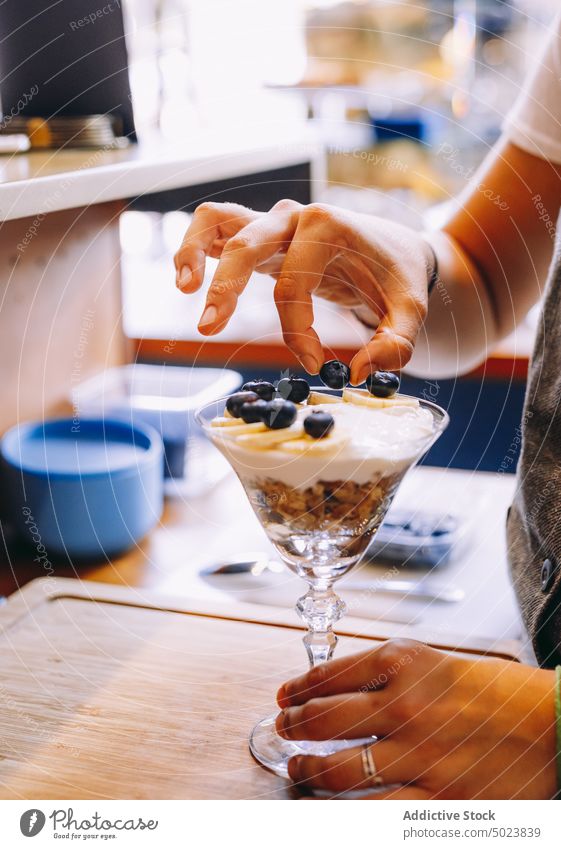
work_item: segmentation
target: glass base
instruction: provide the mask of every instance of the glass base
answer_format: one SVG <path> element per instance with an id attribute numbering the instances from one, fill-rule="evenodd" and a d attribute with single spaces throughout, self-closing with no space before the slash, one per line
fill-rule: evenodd
<path id="1" fill-rule="evenodd" d="M 288 777 L 288 760 L 297 755 L 311 755 L 326 756 L 345 749 L 362 745 L 373 741 L 373 737 L 348 740 L 304 741 L 285 740 L 277 734 L 275 725 L 276 715 L 272 715 L 264 719 L 255 726 L 250 736 L 249 747 L 252 755 L 261 765 L 276 774 L 284 778 Z"/>

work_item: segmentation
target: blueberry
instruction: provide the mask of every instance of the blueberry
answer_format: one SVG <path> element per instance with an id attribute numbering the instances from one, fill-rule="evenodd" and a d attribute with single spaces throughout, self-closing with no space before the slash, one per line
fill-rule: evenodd
<path id="1" fill-rule="evenodd" d="M 245 423 L 254 423 L 263 421 L 268 402 L 262 399 L 258 399 L 258 400 L 242 404 L 240 412 L 240 416 Z"/>
<path id="2" fill-rule="evenodd" d="M 257 401 L 258 397 L 256 393 L 249 391 L 243 391 L 232 394 L 226 401 L 226 410 L 235 418 L 239 418 L 241 414 L 241 408 L 243 404 Z"/>
<path id="3" fill-rule="evenodd" d="M 376 397 L 387 398 L 392 396 L 399 390 L 400 384 L 400 380 L 399 376 L 391 372 L 378 371 L 371 374 L 366 380 L 366 386 L 369 392 Z"/>
<path id="4" fill-rule="evenodd" d="M 271 429 L 279 429 L 289 427 L 295 421 L 297 414 L 297 408 L 293 402 L 278 398 L 267 403 L 267 407 L 264 412 L 263 419 L 264 423 Z"/>
<path id="5" fill-rule="evenodd" d="M 255 393 L 260 398 L 266 401 L 269 401 L 273 399 L 275 395 L 275 388 L 273 384 L 264 380 L 254 380 L 243 384 L 242 391 L 249 391 Z"/>
<path id="6" fill-rule="evenodd" d="M 350 380 L 350 371 L 349 367 L 340 361 L 336 360 L 332 360 L 323 364 L 319 374 L 322 381 L 326 386 L 332 389 L 341 389 L 347 386 Z"/>
<path id="7" fill-rule="evenodd" d="M 281 398 L 296 403 L 304 402 L 308 397 L 310 393 L 310 387 L 308 382 L 304 379 L 292 375 L 286 378 L 282 378 L 277 385 L 277 393 Z"/>
<path id="8" fill-rule="evenodd" d="M 313 412 L 305 418 L 303 423 L 305 432 L 315 439 L 325 438 L 332 430 L 335 424 L 333 416 L 325 411 L 318 410 Z"/>

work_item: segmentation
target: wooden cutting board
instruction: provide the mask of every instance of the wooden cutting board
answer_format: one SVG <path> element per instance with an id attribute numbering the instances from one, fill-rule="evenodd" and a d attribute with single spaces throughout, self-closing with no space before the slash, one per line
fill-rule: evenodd
<path id="1" fill-rule="evenodd" d="M 144 591 L 76 580 L 47 578 L 35 581 L 13 596 L 0 612 L 0 799 L 156 798 L 169 799 L 228 798 L 285 798 L 291 795 L 289 784 L 255 764 L 246 745 L 253 723 L 274 711 L 274 695 L 280 682 L 306 668 L 301 628 L 286 610 L 245 605 L 223 607 L 179 602 L 146 595 Z M 355 636 L 342 638 L 338 653 L 360 650 L 377 642 L 364 620 L 348 619 L 341 623 L 343 632 Z M 516 645 L 504 646 L 498 654 L 516 659 Z"/>

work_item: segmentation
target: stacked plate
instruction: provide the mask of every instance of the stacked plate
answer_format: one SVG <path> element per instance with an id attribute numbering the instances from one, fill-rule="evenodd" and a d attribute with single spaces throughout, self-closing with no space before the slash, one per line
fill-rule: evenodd
<path id="1" fill-rule="evenodd" d="M 58 116 L 51 118 L 19 116 L 12 118 L 5 129 L 0 129 L 0 133 L 21 133 L 28 136 L 32 148 L 77 148 L 98 148 L 126 144 L 126 140 L 117 137 L 115 133 L 115 119 L 111 115 L 100 115 L 86 116 Z"/>

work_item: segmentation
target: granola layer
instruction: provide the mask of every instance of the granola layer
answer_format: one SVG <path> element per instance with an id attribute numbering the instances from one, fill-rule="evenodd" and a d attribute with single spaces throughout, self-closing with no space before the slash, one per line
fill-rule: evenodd
<path id="1" fill-rule="evenodd" d="M 281 481 L 271 478 L 244 480 L 252 505 L 264 523 L 287 523 L 295 530 L 322 530 L 336 526 L 345 532 L 360 534 L 378 522 L 384 515 L 389 502 L 402 476 L 401 473 L 362 483 L 347 480 L 327 481 L 320 480 L 306 488 L 293 488 Z"/>

